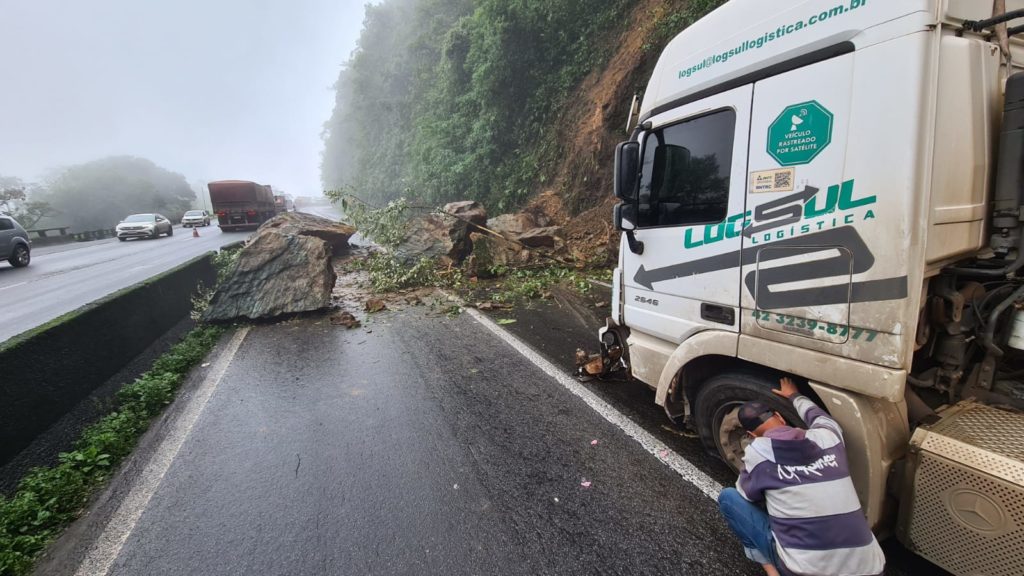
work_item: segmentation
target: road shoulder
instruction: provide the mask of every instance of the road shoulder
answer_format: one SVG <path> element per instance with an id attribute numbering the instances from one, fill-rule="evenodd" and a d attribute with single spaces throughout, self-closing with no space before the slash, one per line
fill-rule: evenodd
<path id="1" fill-rule="evenodd" d="M 207 376 L 209 369 L 217 359 L 223 359 L 237 331 L 230 331 L 224 335 L 202 365 L 194 368 L 179 389 L 176 399 L 161 416 L 154 420 L 140 439 L 132 454 L 112 476 L 105 488 L 94 496 L 86 506 L 86 512 L 66 529 L 60 537 L 40 556 L 34 573 L 38 575 L 62 575 L 75 574 L 87 556 L 91 552 L 143 473 L 167 438 L 181 423 Z"/>

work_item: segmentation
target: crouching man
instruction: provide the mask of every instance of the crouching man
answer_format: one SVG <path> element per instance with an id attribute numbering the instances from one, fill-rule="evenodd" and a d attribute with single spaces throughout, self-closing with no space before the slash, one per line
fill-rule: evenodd
<path id="1" fill-rule="evenodd" d="M 719 496 L 720 509 L 727 523 L 743 544 L 748 558 L 761 564 L 768 575 L 849 576 L 880 575 L 884 568 L 884 556 L 865 519 L 849 473 L 841 427 L 816 404 L 800 394 L 791 378 L 782 378 L 780 389 L 772 391 L 791 401 L 808 429 L 789 427 L 779 413 L 760 402 L 744 403 L 739 412 L 740 423 L 753 439 L 744 452 L 744 465 L 735 488 L 726 488 Z"/>

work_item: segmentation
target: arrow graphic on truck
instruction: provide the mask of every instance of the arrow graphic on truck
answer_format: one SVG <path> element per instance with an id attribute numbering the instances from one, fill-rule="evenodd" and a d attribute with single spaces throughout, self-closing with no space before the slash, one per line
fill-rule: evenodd
<path id="1" fill-rule="evenodd" d="M 799 306 L 813 306 L 900 299 L 907 297 L 907 276 L 781 291 L 771 290 L 777 284 L 855 275 L 869 271 L 875 263 L 874 256 L 853 226 L 842 226 L 837 228 L 777 241 L 762 247 L 748 248 L 706 258 L 650 270 L 641 265 L 633 278 L 636 283 L 650 290 L 657 283 L 743 266 L 816 253 L 839 253 L 829 258 L 751 271 L 744 277 L 744 284 L 757 301 L 758 308 L 767 310 Z"/>

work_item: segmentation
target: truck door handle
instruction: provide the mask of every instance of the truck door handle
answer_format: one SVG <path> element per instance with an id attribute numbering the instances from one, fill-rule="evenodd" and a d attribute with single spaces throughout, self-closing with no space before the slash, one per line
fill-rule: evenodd
<path id="1" fill-rule="evenodd" d="M 735 310 L 730 307 L 705 303 L 701 303 L 701 317 L 706 320 L 731 326 L 735 325 Z"/>

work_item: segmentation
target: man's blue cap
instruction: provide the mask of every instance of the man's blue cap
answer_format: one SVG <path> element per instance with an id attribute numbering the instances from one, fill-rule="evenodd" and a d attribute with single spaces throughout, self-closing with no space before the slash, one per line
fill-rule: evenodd
<path id="1" fill-rule="evenodd" d="M 752 401 L 744 404 L 740 407 L 738 415 L 739 420 L 744 429 L 749 432 L 753 432 L 765 422 L 773 416 L 775 412 L 768 406 L 762 402 Z"/>

